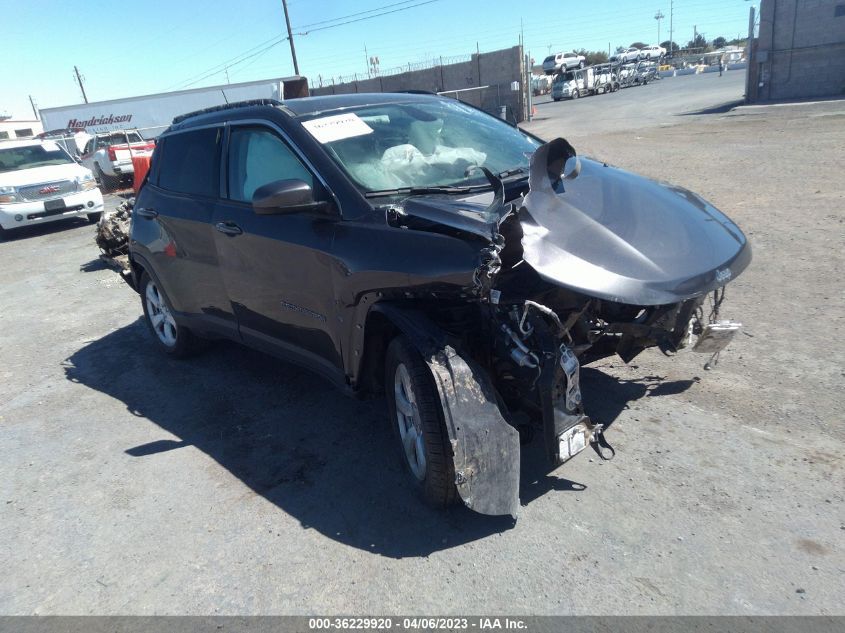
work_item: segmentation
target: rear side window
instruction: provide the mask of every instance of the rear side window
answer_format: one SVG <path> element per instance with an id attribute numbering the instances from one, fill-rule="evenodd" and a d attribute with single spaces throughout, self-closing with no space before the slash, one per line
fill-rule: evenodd
<path id="1" fill-rule="evenodd" d="M 221 128 L 209 128 L 175 134 L 164 139 L 164 146 L 157 151 L 158 165 L 157 173 L 158 186 L 173 192 L 211 197 L 217 197 L 219 192 L 219 173 L 218 162 Z"/>
<path id="2" fill-rule="evenodd" d="M 281 138 L 266 128 L 236 127 L 231 130 L 228 154 L 229 170 L 228 183 L 229 197 L 233 200 L 251 203 L 255 189 L 278 180 L 296 179 L 304 181 L 313 188 L 314 184 L 313 176 Z"/>

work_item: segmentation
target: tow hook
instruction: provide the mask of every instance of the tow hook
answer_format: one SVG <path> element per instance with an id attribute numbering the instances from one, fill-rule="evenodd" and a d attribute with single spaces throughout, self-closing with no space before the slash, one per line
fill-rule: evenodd
<path id="1" fill-rule="evenodd" d="M 604 424 L 596 424 L 593 429 L 593 432 L 590 441 L 591 446 L 602 460 L 608 461 L 615 457 L 615 450 L 608 442 L 604 434 Z"/>

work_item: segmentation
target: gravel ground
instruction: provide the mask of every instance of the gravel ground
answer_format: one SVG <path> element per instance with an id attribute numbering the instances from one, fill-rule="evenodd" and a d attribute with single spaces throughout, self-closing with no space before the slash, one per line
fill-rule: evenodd
<path id="1" fill-rule="evenodd" d="M 582 371 L 586 403 L 591 415 L 607 423 L 618 457 L 606 464 L 586 453 L 551 473 L 542 468 L 538 447 L 527 447 L 523 461 L 522 511 L 519 520 L 483 517 L 461 507 L 433 512 L 412 497 L 386 427 L 384 401 L 349 401 L 321 380 L 285 363 L 224 343 L 185 363 L 165 359 L 150 345 L 138 297 L 98 260 L 91 227 L 80 222 L 34 230 L 0 246 L 0 563 L 0 614 L 243 614 L 336 613 L 691 614 L 844 614 L 845 579 L 843 489 L 843 215 L 842 157 L 845 153 L 845 102 L 719 111 L 721 94 L 713 94 L 710 114 L 683 115 L 681 102 L 647 125 L 636 119 L 621 119 L 613 130 L 592 133 L 589 115 L 575 128 L 553 113 L 530 125 L 545 138 L 564 133 L 580 152 L 694 189 L 742 225 L 754 247 L 753 265 L 729 287 L 725 314 L 747 324 L 714 371 L 703 371 L 704 357 L 685 352 L 672 359 L 650 350 L 627 366 L 613 359 Z M 678 78 L 631 90 L 664 101 L 686 101 L 685 92 L 713 89 L 708 76 L 698 84 L 675 84 Z"/>

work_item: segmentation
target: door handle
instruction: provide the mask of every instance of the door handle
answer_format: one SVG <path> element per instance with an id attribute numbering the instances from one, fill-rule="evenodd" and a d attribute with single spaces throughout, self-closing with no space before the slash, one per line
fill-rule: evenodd
<path id="1" fill-rule="evenodd" d="M 243 230 L 236 224 L 232 222 L 219 222 L 215 224 L 215 229 L 220 232 L 229 235 L 239 235 L 243 233 Z"/>
<path id="2" fill-rule="evenodd" d="M 140 207 L 135 210 L 139 216 L 149 219 L 153 219 L 158 216 L 158 212 L 153 208 L 148 208 Z"/>

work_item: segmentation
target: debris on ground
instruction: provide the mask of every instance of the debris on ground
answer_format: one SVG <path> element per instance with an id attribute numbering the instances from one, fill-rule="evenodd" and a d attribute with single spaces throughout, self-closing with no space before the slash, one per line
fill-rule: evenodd
<path id="1" fill-rule="evenodd" d="M 95 240 L 101 251 L 100 258 L 111 267 L 121 271 L 128 269 L 128 246 L 131 223 L 132 210 L 136 199 L 132 197 L 124 201 L 113 210 L 104 212 L 97 226 Z"/>

